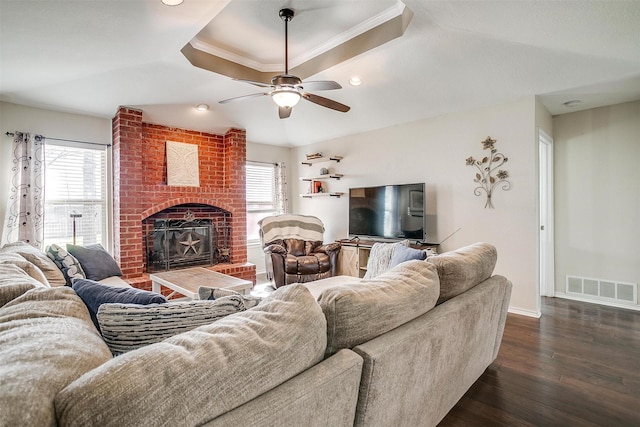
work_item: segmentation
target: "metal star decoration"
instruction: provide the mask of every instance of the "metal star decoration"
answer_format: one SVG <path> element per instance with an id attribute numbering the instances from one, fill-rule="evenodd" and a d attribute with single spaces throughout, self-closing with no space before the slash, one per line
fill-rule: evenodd
<path id="1" fill-rule="evenodd" d="M 197 246 L 201 241 L 200 239 L 196 240 L 194 240 L 192 235 L 193 234 L 189 233 L 186 241 L 179 241 L 180 244 L 185 246 L 183 254 L 184 257 L 189 251 L 189 250 L 193 250 L 194 254 L 197 254 Z"/>

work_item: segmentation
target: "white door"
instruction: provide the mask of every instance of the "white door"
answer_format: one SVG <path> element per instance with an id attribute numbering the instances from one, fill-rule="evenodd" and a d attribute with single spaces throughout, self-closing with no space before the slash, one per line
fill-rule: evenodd
<path id="1" fill-rule="evenodd" d="M 554 214 L 553 191 L 553 139 L 540 129 L 538 129 L 539 147 L 539 264 L 539 282 L 540 295 L 545 296 L 554 296 L 555 291 L 554 276 L 554 237 L 553 224 Z"/>

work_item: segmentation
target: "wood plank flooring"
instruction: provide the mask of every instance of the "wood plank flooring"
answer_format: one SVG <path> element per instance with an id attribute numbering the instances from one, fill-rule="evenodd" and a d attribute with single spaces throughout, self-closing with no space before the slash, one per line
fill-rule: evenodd
<path id="1" fill-rule="evenodd" d="M 500 351 L 496 360 L 470 389 L 438 426 L 640 426 L 640 312 L 556 298 L 542 298 L 542 317 L 538 319 L 509 314 Z"/>

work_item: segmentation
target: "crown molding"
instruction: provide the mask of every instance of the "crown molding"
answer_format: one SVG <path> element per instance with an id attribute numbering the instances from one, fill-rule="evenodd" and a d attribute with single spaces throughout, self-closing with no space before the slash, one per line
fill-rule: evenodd
<path id="1" fill-rule="evenodd" d="M 303 54 L 289 59 L 291 73 L 302 79 L 309 77 L 403 35 L 413 16 L 413 12 L 402 2 L 397 3 L 371 18 L 332 38 L 315 48 Z M 192 65 L 234 78 L 262 81 L 269 82 L 274 73 L 283 72 L 283 64 L 266 64 L 203 42 L 195 37 L 181 51 Z"/>

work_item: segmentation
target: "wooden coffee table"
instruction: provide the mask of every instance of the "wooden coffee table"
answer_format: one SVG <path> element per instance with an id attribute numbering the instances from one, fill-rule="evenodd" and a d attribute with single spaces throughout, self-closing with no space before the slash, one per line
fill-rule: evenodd
<path id="1" fill-rule="evenodd" d="M 172 297 L 176 292 L 192 299 L 199 299 L 198 292 L 198 288 L 202 286 L 208 287 L 225 288 L 236 291 L 242 294 L 248 294 L 254 284 L 250 281 L 237 278 L 200 267 L 175 270 L 153 274 L 149 276 L 152 282 L 152 291 L 160 294 L 161 285 L 174 291 L 168 297 Z"/>

